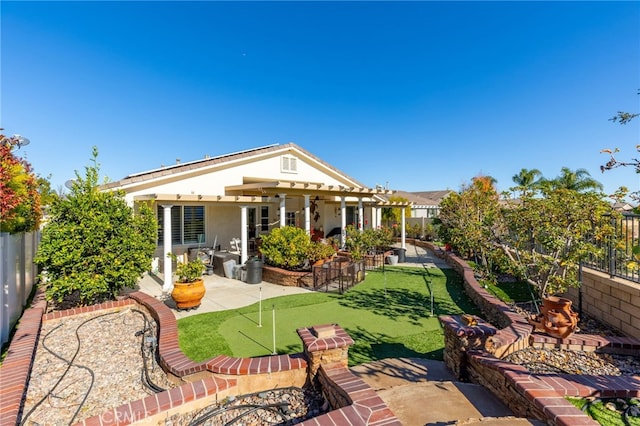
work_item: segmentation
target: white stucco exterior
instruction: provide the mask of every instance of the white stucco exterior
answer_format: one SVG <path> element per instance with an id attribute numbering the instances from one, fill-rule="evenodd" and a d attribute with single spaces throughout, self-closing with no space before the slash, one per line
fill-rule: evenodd
<path id="1" fill-rule="evenodd" d="M 128 176 L 121 180 L 104 186 L 103 190 L 122 189 L 129 203 L 146 202 L 158 205 L 170 205 L 184 213 L 180 220 L 175 219 L 172 223 L 174 230 L 164 228 L 159 230 L 165 237 L 158 240 L 157 257 L 163 257 L 169 252 L 180 254 L 195 246 L 212 247 L 214 243 L 224 250 L 233 250 L 231 239 L 241 239 L 240 262 L 246 261 L 253 248 L 254 239 L 276 227 L 289 224 L 300 227 L 315 235 L 322 231 L 326 233 L 335 228 L 343 228 L 352 223 L 361 229 L 380 225 L 380 205 L 387 205 L 385 196 L 395 192 L 386 189 L 368 188 L 294 144 L 270 146 L 171 166 Z M 190 240 L 178 241 L 182 232 L 183 228 L 190 230 Z M 167 213 L 160 207 L 158 218 L 163 217 L 163 223 L 167 226 Z M 193 240 L 193 231 L 205 236 L 200 243 Z M 167 234 L 174 237 L 170 248 L 165 247 Z M 198 213 L 197 220 L 187 214 L 193 214 L 194 208 Z"/>

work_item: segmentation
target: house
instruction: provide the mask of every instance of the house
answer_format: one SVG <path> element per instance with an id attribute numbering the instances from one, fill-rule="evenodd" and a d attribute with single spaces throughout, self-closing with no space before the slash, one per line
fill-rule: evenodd
<path id="1" fill-rule="evenodd" d="M 170 166 L 130 175 L 120 180 L 101 186 L 103 190 L 123 190 L 128 203 L 141 202 L 153 203 L 159 223 L 156 257 L 163 265 L 166 289 L 170 289 L 171 262 L 164 262 L 168 253 L 183 254 L 191 248 L 208 247 L 238 252 L 240 264 L 246 262 L 257 238 L 274 228 L 289 225 L 303 228 L 311 235 L 323 235 L 325 230 L 340 229 L 343 244 L 345 227 L 352 223 L 360 229 L 381 226 L 381 208 L 390 206 L 405 207 L 408 203 L 390 203 L 387 199 L 394 191 L 379 187 L 369 188 L 293 143 L 271 145 Z M 402 247 L 404 247 L 404 226 L 402 226 Z"/>
<path id="2" fill-rule="evenodd" d="M 403 198 L 407 200 L 411 203 L 411 218 L 416 219 L 430 219 L 438 216 L 442 199 L 454 191 L 450 190 L 439 190 L 437 191 L 425 191 L 415 192 L 397 191 L 393 196 Z"/>

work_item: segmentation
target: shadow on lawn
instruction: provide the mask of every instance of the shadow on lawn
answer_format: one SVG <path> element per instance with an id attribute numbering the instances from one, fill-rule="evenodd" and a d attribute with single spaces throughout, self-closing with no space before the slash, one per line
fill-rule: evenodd
<path id="1" fill-rule="evenodd" d="M 385 290 L 373 289 L 356 292 L 345 293 L 342 299 L 339 300 L 339 304 L 350 309 L 364 309 L 379 315 L 383 315 L 393 318 L 400 316 L 405 316 L 415 325 L 419 324 L 419 320 L 429 316 L 430 312 L 428 308 L 429 304 L 429 299 L 423 294 L 417 291 L 398 289 L 393 288 Z"/>
<path id="2" fill-rule="evenodd" d="M 441 348 L 432 351 L 424 352 L 419 352 L 407 347 L 402 343 L 396 342 L 388 335 L 367 330 L 361 327 L 346 329 L 347 333 L 352 337 L 355 343 L 349 350 L 349 365 L 357 365 L 387 358 L 424 358 L 441 360 L 443 355 L 443 349 Z"/>
<path id="3" fill-rule="evenodd" d="M 431 316 L 431 291 L 434 295 L 433 306 L 433 315 L 469 313 L 475 314 L 479 312 L 477 308 L 465 293 L 460 277 L 453 271 L 444 271 L 445 284 L 442 284 L 443 275 L 433 272 L 428 269 L 398 270 L 388 270 L 389 279 L 393 279 L 395 283 L 402 280 L 402 275 L 413 275 L 423 277 L 426 292 L 396 287 L 382 289 L 378 288 L 347 292 L 339 301 L 342 306 L 354 309 L 365 309 L 377 314 L 392 318 L 405 317 L 414 325 L 419 325 L 421 319 Z"/>

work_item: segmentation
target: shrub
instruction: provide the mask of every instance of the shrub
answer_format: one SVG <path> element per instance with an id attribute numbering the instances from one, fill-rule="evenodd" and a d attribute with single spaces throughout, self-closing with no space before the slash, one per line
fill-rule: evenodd
<path id="1" fill-rule="evenodd" d="M 83 180 L 76 171 L 76 179 L 68 196 L 55 201 L 51 207 L 51 219 L 43 230 L 41 242 L 34 262 L 44 269 L 45 293 L 48 299 L 60 302 L 72 295 L 74 304 L 88 304 L 114 297 L 120 289 L 134 286 L 143 272 L 149 269 L 155 246 L 157 224 L 154 214 L 147 204 L 138 205 L 136 211 L 127 205 L 122 192 L 101 192 L 97 187 L 99 167 L 97 160 L 98 151 L 93 147 L 93 166 L 86 167 L 86 175 Z"/>
<path id="2" fill-rule="evenodd" d="M 332 245 L 327 243 L 321 242 L 312 242 L 309 247 L 309 250 L 307 256 L 310 263 L 312 264 L 322 259 L 331 258 L 337 252 Z"/>
<path id="3" fill-rule="evenodd" d="M 348 225 L 346 229 L 346 235 L 345 246 L 355 260 L 360 260 L 364 254 L 373 254 L 380 253 L 386 250 L 393 244 L 394 240 L 393 231 L 387 227 L 383 227 L 375 229 L 369 228 L 361 231 L 352 225 Z"/>
<path id="4" fill-rule="evenodd" d="M 18 136 L 8 137 L 0 133 L 0 231 L 9 233 L 30 232 L 38 228 L 42 214 L 40 195 L 38 191 L 38 178 L 34 175 L 30 163 L 14 154 L 14 150 L 20 146 Z"/>
<path id="5" fill-rule="evenodd" d="M 291 226 L 285 226 L 285 227 L 273 229 L 269 234 L 262 237 L 262 241 L 260 249 L 265 258 L 265 262 L 270 265 L 291 270 L 304 269 L 309 257 L 311 242 L 310 237 L 305 230 Z"/>
<path id="6" fill-rule="evenodd" d="M 176 282 L 181 283 L 191 283 L 199 280 L 206 269 L 206 266 L 200 258 L 196 257 L 195 259 L 184 262 L 177 263 L 175 271 L 176 278 Z M 167 257 L 169 257 L 173 262 L 177 261 L 177 256 L 172 253 L 168 253 Z"/>

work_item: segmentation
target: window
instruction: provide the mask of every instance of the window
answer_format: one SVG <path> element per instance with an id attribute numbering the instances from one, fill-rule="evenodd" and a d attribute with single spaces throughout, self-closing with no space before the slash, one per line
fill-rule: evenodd
<path id="1" fill-rule="evenodd" d="M 296 221 L 296 213 L 294 212 L 286 212 L 285 221 L 285 225 L 288 226 L 297 226 Z"/>
<path id="2" fill-rule="evenodd" d="M 297 158 L 289 155 L 285 155 L 281 157 L 281 170 L 282 172 L 293 173 L 297 173 Z"/>
<path id="3" fill-rule="evenodd" d="M 267 206 L 262 206 L 261 209 L 261 226 L 260 231 L 266 233 L 269 231 L 269 207 Z"/>
<path id="4" fill-rule="evenodd" d="M 173 206 L 171 209 L 171 230 L 172 244 L 191 244 L 199 242 L 198 235 L 204 235 L 204 206 Z M 157 219 L 158 217 L 158 245 L 164 245 L 164 208 L 158 204 Z"/>

